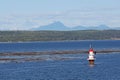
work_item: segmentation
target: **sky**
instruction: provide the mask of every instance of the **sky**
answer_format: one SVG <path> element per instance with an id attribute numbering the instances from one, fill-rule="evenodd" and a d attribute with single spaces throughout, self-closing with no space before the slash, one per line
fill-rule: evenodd
<path id="1" fill-rule="evenodd" d="M 35 28 L 52 23 L 56 21 L 60 21 L 61 22 L 65 25 L 70 27 L 79 26 L 77 25 L 88 26 L 94 26 L 103 25 L 101 24 L 107 25 L 111 27 L 120 27 L 120 0 L 0 0 L 0 30 L 28 30 L 34 28 Z"/>

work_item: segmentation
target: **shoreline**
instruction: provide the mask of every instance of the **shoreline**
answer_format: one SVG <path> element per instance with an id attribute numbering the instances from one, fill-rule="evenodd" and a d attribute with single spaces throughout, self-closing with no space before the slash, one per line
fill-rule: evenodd
<path id="1" fill-rule="evenodd" d="M 44 42 L 70 42 L 79 41 L 77 42 L 82 41 L 120 41 L 120 38 L 119 40 L 115 39 L 106 39 L 102 40 L 64 40 L 52 41 L 13 41 L 1 42 L 0 43 L 31 43 Z"/>

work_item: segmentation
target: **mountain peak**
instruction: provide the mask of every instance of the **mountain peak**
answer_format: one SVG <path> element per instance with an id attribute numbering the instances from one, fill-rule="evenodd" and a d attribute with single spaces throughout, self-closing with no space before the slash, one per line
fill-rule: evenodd
<path id="1" fill-rule="evenodd" d="M 100 30 L 103 29 L 103 30 L 108 29 L 110 29 L 109 26 L 103 24 L 98 26 L 97 26 Z"/>
<path id="2" fill-rule="evenodd" d="M 108 26 L 104 24 L 102 24 L 97 27 L 104 27 L 108 28 Z"/>
<path id="3" fill-rule="evenodd" d="M 52 23 L 44 26 L 40 26 L 40 27 L 33 29 L 36 30 L 68 30 L 69 28 L 63 24 L 63 23 L 59 21 L 56 21 Z"/>
<path id="4" fill-rule="evenodd" d="M 59 21 L 56 21 L 48 25 L 57 26 L 61 26 L 61 27 L 65 25 L 63 23 Z"/>
<path id="5" fill-rule="evenodd" d="M 51 24 L 57 24 L 62 25 L 60 24 L 65 25 L 63 23 L 59 21 L 56 21 Z"/>

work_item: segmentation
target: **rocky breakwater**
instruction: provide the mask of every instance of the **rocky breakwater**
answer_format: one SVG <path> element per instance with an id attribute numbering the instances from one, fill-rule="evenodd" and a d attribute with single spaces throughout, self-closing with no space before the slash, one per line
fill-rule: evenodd
<path id="1" fill-rule="evenodd" d="M 78 54 L 85 53 L 83 54 L 88 53 L 88 50 L 65 50 L 63 51 L 48 51 L 34 52 L 18 52 L 8 53 L 10 52 L 6 53 L 0 53 L 0 63 L 11 62 L 18 62 L 33 61 L 38 61 L 53 60 L 67 60 L 72 58 L 68 58 L 60 55 L 67 54 Z M 108 49 L 110 50 L 96 50 L 96 53 L 107 53 L 120 52 L 120 50 L 114 50 Z"/>

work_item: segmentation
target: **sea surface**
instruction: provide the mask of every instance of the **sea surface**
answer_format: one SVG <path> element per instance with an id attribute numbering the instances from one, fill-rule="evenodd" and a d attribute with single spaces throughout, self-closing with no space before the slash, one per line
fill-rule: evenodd
<path id="1" fill-rule="evenodd" d="M 80 50 L 89 49 L 90 46 L 89 45 L 91 44 L 93 48 L 97 50 L 98 49 L 120 49 L 120 40 L 100 40 L 94 41 L 94 40 L 92 41 L 57 41 L 53 42 L 55 41 L 47 42 L 21 42 L 17 43 L 19 42 L 9 43 L 10 42 L 6 43 L 0 43 L 0 52 L 32 52 L 47 51 L 51 51 L 56 50 L 54 51 L 59 50 Z"/>
<path id="2" fill-rule="evenodd" d="M 21 62 L 15 63 L 17 62 L 0 63 L 0 80 L 120 80 L 120 53 L 118 52 L 113 52 L 111 53 L 102 53 L 96 54 L 96 56 L 95 65 L 89 65 L 87 59 L 87 57 L 88 55 L 84 53 L 78 54 L 64 54 L 58 55 L 60 54 L 54 55 L 52 56 L 55 56 L 65 58 L 69 58 L 65 60 L 53 60 L 49 59 L 44 61 L 37 61 L 25 62 Z M 96 49 L 118 49 L 116 50 L 120 49 L 120 42 L 119 40 L 113 41 L 114 40 L 108 41 L 110 40 L 107 40 L 103 41 L 78 41 L 60 42 L 36 42 L 18 43 L 0 43 L 0 52 L 23 52 L 40 51 L 59 50 L 66 50 L 85 49 L 89 49 L 89 44 L 92 44 L 95 50 Z"/>

